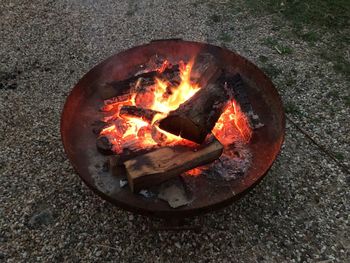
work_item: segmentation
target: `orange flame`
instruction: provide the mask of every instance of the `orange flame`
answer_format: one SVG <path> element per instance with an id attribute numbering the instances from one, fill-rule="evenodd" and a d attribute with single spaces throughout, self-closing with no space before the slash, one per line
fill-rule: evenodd
<path id="1" fill-rule="evenodd" d="M 224 145 L 230 144 L 234 142 L 234 138 L 232 137 L 237 137 L 237 133 L 236 130 L 238 129 L 240 135 L 245 142 L 247 142 L 251 139 L 252 131 L 246 117 L 243 112 L 241 112 L 239 105 L 233 100 L 228 103 L 228 104 L 218 120 L 212 131 L 219 141 Z"/>
<path id="2" fill-rule="evenodd" d="M 118 119 L 123 119 L 126 129 L 121 135 L 118 131 L 118 127 L 114 124 L 102 130 L 100 134 L 109 137 L 112 144 L 116 147 L 115 150 L 118 154 L 123 150 L 122 146 L 127 141 L 134 140 L 138 140 L 140 148 L 145 148 L 157 145 L 157 143 L 152 137 L 150 126 L 160 119 L 165 117 L 169 112 L 176 109 L 179 105 L 187 100 L 195 94 L 200 88 L 196 85 L 190 84 L 190 74 L 192 66 L 192 62 L 185 65 L 184 62 L 180 68 L 180 73 L 181 83 L 176 87 L 171 87 L 167 81 L 157 78 L 155 80 L 155 85 L 146 92 L 136 99 L 139 94 L 134 93 L 130 98 L 126 97 L 123 101 L 107 100 L 101 110 L 105 112 L 111 112 L 113 115 L 107 116 L 102 120 L 109 122 Z M 138 106 L 136 100 L 150 104 L 148 108 L 159 112 L 161 113 L 155 115 L 151 123 L 146 122 L 140 118 L 127 116 L 120 116 L 119 112 L 122 106 L 129 105 Z M 174 135 L 164 131 L 156 127 L 157 131 L 164 135 L 163 143 L 168 145 L 178 143 L 188 145 L 193 145 L 193 143 Z M 171 64 L 166 60 L 157 71 L 161 73 Z M 146 132 L 142 133 L 138 132 L 145 127 L 149 128 Z M 165 93 L 169 93 L 169 96 L 164 96 Z"/>
<path id="3" fill-rule="evenodd" d="M 194 177 L 198 176 L 202 173 L 203 169 L 198 167 L 187 171 L 186 174 L 187 175 L 194 176 Z"/>
<path id="4" fill-rule="evenodd" d="M 160 79 L 156 78 L 156 85 L 154 93 L 154 100 L 153 105 L 151 105 L 150 109 L 158 111 L 163 113 L 167 113 L 178 108 L 180 104 L 181 104 L 193 96 L 200 88 L 196 85 L 190 83 L 190 74 L 193 63 L 188 63 L 186 66 L 181 68 L 180 76 L 181 82 L 179 86 L 175 87 L 169 87 L 169 86 L 168 83 Z M 164 94 L 167 90 L 168 87 L 171 94 L 168 98 L 164 98 Z"/>
<path id="5" fill-rule="evenodd" d="M 108 137 L 110 141 L 114 146 L 115 153 L 121 153 L 124 148 L 134 143 L 140 148 L 148 148 L 158 145 L 152 135 L 152 125 L 157 121 L 165 117 L 171 111 L 176 109 L 183 103 L 193 96 L 200 88 L 199 86 L 191 83 L 190 78 L 191 71 L 193 64 L 193 60 L 186 64 L 180 61 L 180 73 L 181 83 L 176 87 L 172 86 L 167 80 L 156 78 L 154 86 L 147 88 L 146 92 L 138 93 L 134 93 L 129 96 L 125 96 L 121 98 L 106 100 L 104 105 L 101 110 L 105 112 L 109 112 L 112 114 L 103 118 L 107 122 L 120 121 L 103 129 L 100 134 Z M 219 141 L 225 145 L 230 144 L 237 139 L 237 128 L 243 139 L 248 141 L 251 135 L 251 131 L 244 116 L 239 107 L 234 101 L 231 101 L 217 122 L 212 132 L 217 137 Z M 138 117 L 124 116 L 119 115 L 120 108 L 126 105 L 138 106 L 154 110 L 158 112 L 150 123 Z M 162 144 L 168 145 L 179 144 L 187 145 L 191 146 L 195 144 L 187 140 L 164 131 L 154 125 L 155 132 L 162 134 Z M 157 71 L 161 74 L 170 64 L 166 59 Z M 187 173 L 194 176 L 200 174 L 201 168 L 189 170 Z"/>

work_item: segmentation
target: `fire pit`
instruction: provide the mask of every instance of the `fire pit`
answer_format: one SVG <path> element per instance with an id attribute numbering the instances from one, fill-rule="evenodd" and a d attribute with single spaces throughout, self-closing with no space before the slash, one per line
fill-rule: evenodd
<path id="1" fill-rule="evenodd" d="M 73 166 L 84 182 L 103 198 L 125 209 L 150 216 L 180 218 L 191 216 L 227 205 L 240 197 L 260 181 L 269 169 L 276 157 L 283 141 L 285 125 L 283 107 L 279 96 L 270 80 L 254 65 L 242 57 L 228 50 L 207 44 L 177 40 L 162 40 L 130 49 L 113 56 L 102 62 L 86 74 L 73 89 L 67 100 L 62 114 L 61 125 L 62 140 L 67 154 Z"/>

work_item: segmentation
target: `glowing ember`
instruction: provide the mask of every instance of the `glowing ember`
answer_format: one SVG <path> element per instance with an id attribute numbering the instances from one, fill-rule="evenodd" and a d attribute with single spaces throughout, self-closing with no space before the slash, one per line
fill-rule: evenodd
<path id="1" fill-rule="evenodd" d="M 154 147 L 159 144 L 164 145 L 173 145 L 177 144 L 194 146 L 192 142 L 164 131 L 157 127 L 157 121 L 165 117 L 171 111 L 177 109 L 179 105 L 191 98 L 200 88 L 199 86 L 190 82 L 190 75 L 193 62 L 186 63 L 180 62 L 179 64 L 181 81 L 179 85 L 173 87 L 170 81 L 165 79 L 155 78 L 155 84 L 148 87 L 143 87 L 142 92 L 137 92 L 121 98 L 105 100 L 104 105 L 101 110 L 110 114 L 102 119 L 112 125 L 103 129 L 100 134 L 106 136 L 113 145 L 113 151 L 119 154 L 125 149 L 130 147 L 134 148 L 143 149 Z M 233 143 L 237 138 L 237 128 L 241 137 L 240 140 L 249 141 L 251 134 L 251 130 L 244 115 L 234 101 L 229 101 L 225 110 L 216 124 L 212 132 L 223 145 L 228 145 Z M 142 108 L 153 110 L 160 113 L 155 114 L 151 122 L 148 122 L 142 118 L 120 115 L 120 111 L 123 106 L 138 106 Z M 167 60 L 156 70 L 161 73 L 172 65 Z M 187 174 L 194 175 L 198 175 L 202 172 L 200 168 L 187 171 Z M 155 139 L 155 134 L 161 135 L 161 142 Z M 139 80 L 135 85 L 141 85 Z"/>
<path id="2" fill-rule="evenodd" d="M 198 176 L 202 173 L 203 169 L 204 168 L 199 167 L 197 168 L 195 168 L 187 171 L 186 174 L 187 175 L 194 176 L 194 177 Z"/>
<path id="3" fill-rule="evenodd" d="M 231 144 L 237 139 L 235 130 L 238 129 L 240 134 L 245 142 L 247 142 L 251 139 L 252 131 L 249 126 L 248 121 L 245 115 L 241 111 L 239 105 L 233 100 L 228 103 L 225 110 L 220 117 L 212 131 L 213 133 L 222 144 L 225 145 Z"/>
<path id="4" fill-rule="evenodd" d="M 192 63 L 180 67 L 180 74 L 181 82 L 178 87 L 170 87 L 170 91 L 171 95 L 168 97 L 164 97 L 164 95 L 167 91 L 169 84 L 159 79 L 156 79 L 156 87 L 154 93 L 154 101 L 153 105 L 149 108 L 166 114 L 173 110 L 177 109 L 179 105 L 187 100 L 193 96 L 200 88 L 196 85 L 191 84 L 189 79 L 192 66 Z"/>

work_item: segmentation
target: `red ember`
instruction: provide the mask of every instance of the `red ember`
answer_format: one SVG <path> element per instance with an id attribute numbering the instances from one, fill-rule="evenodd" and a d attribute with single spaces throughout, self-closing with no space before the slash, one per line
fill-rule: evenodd
<path id="1" fill-rule="evenodd" d="M 190 82 L 190 75 L 193 63 L 190 62 L 186 64 L 180 61 L 180 74 L 181 82 L 177 87 L 171 86 L 170 82 L 165 79 L 155 78 L 155 84 L 150 87 L 145 87 L 142 93 L 134 93 L 117 100 L 110 99 L 104 101 L 104 105 L 101 110 L 110 114 L 102 119 L 112 125 L 103 129 L 100 134 L 108 137 L 113 146 L 113 151 L 119 154 L 132 143 L 134 148 L 145 149 L 153 147 L 160 143 L 152 137 L 152 126 L 158 132 L 162 134 L 162 145 L 194 145 L 194 143 L 180 137 L 174 135 L 162 130 L 156 126 L 158 120 L 162 119 L 171 111 L 176 109 L 183 103 L 193 96 L 201 87 Z M 228 101 L 226 108 L 217 122 L 212 132 L 224 146 L 230 145 L 237 140 L 248 142 L 252 133 L 246 118 L 235 101 Z M 122 107 L 127 105 L 137 106 L 157 112 L 150 123 L 140 117 L 128 116 L 119 114 Z M 161 73 L 171 65 L 166 59 L 157 71 Z M 187 172 L 187 174 L 194 175 L 200 174 L 201 169 L 197 168 Z"/>

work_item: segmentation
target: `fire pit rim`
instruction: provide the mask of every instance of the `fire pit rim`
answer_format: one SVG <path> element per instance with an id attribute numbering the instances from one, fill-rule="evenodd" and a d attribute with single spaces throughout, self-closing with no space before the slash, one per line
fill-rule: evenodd
<path id="1" fill-rule="evenodd" d="M 178 218 L 193 216 L 220 208 L 232 203 L 234 201 L 239 199 L 256 186 L 266 175 L 272 166 L 277 157 L 280 152 L 285 136 L 285 115 L 283 109 L 283 102 L 274 85 L 264 72 L 262 71 L 254 64 L 247 59 L 232 51 L 222 47 L 211 45 L 206 43 L 191 41 L 186 41 L 178 39 L 172 39 L 168 40 L 159 40 L 133 47 L 117 53 L 105 59 L 96 65 L 85 74 L 74 86 L 67 98 L 61 113 L 60 127 L 61 137 L 65 151 L 75 171 L 88 187 L 101 197 L 106 200 L 126 210 L 149 216 L 162 217 L 160 218 L 175 217 L 180 217 Z M 80 174 L 77 165 L 71 160 L 69 151 L 64 134 L 65 134 L 64 126 L 65 118 L 69 114 L 68 107 L 68 101 L 79 92 L 78 87 L 83 88 L 85 84 L 90 84 L 95 81 L 91 76 L 91 74 L 101 68 L 115 58 L 126 54 L 136 49 L 146 47 L 161 42 L 166 43 L 177 42 L 201 45 L 207 45 L 232 53 L 237 56 L 261 75 L 268 83 L 272 89 L 270 91 L 274 97 L 278 102 L 281 109 L 281 120 L 282 134 L 280 135 L 278 149 L 275 153 L 274 158 L 264 172 L 262 172 L 260 177 L 239 193 L 234 194 L 229 198 L 213 204 L 208 205 L 204 207 L 172 209 L 161 211 L 138 207 L 124 202 L 121 202 L 111 197 L 97 188 L 93 183 L 93 182 Z"/>

